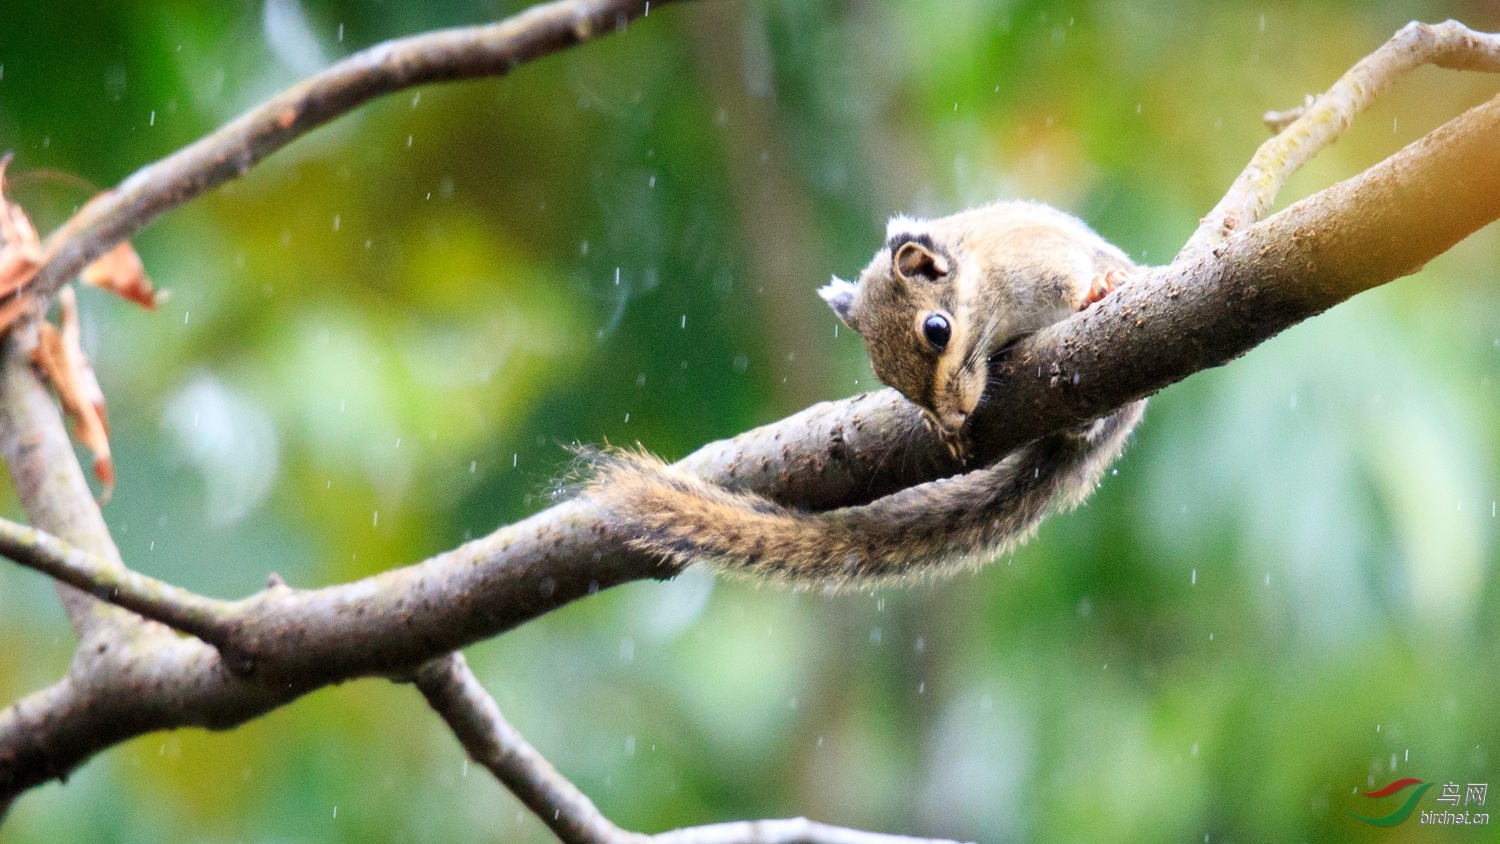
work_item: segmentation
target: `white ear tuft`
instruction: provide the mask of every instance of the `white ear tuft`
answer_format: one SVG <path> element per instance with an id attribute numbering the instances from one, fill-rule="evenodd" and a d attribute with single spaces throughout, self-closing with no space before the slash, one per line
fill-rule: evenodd
<path id="1" fill-rule="evenodd" d="M 888 241 L 893 237 L 899 234 L 908 234 L 913 235 L 925 233 L 930 229 L 929 221 L 897 214 L 889 219 L 887 225 L 886 236 Z"/>
<path id="2" fill-rule="evenodd" d="M 819 294 L 844 324 L 852 329 L 858 330 L 853 320 L 852 309 L 857 286 L 834 275 L 828 284 L 818 290 Z"/>

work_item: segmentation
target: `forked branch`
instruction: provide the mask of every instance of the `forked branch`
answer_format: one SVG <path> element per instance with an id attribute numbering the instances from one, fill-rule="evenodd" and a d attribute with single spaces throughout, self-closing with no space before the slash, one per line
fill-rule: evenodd
<path id="1" fill-rule="evenodd" d="M 1260 145 L 1253 158 L 1183 249 L 1184 253 L 1223 242 L 1236 228 L 1259 221 L 1273 204 L 1281 186 L 1305 164 L 1334 141 L 1349 127 L 1353 119 L 1403 76 L 1425 63 L 1456 70 L 1500 72 L 1500 35 L 1476 32 L 1453 20 L 1434 25 L 1413 22 L 1404 27 L 1384 45 L 1354 65 L 1328 91 L 1289 111 L 1265 113 L 1263 121 L 1277 134 Z"/>

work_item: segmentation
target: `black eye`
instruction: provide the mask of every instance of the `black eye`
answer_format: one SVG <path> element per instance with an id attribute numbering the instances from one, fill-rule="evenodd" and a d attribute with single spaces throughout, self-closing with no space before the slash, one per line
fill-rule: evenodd
<path id="1" fill-rule="evenodd" d="M 949 341 L 951 332 L 950 325 L 948 319 L 939 313 L 931 313 L 923 320 L 922 329 L 925 339 L 937 352 L 942 352 Z"/>

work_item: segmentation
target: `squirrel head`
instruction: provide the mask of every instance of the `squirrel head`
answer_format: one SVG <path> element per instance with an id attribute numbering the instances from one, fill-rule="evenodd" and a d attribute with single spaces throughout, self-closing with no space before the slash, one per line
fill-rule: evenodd
<path id="1" fill-rule="evenodd" d="M 1132 267 L 1127 257 L 1074 217 L 1040 204 L 1002 201 L 931 221 L 896 217 L 889 223 L 886 243 L 854 284 L 836 277 L 818 292 L 844 324 L 863 335 L 876 376 L 925 410 L 928 420 L 956 455 L 963 453 L 961 430 L 983 397 L 992 357 L 1018 338 L 1063 319 L 1101 297 Z"/>

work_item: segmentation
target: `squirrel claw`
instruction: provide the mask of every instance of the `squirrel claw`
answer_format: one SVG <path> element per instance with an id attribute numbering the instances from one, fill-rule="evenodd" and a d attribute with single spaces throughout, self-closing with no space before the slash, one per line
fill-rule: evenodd
<path id="1" fill-rule="evenodd" d="M 922 417 L 925 428 L 936 436 L 943 444 L 951 457 L 963 464 L 967 460 L 967 445 L 963 436 L 961 430 L 953 430 L 943 426 L 935 417 L 925 412 Z"/>
<path id="2" fill-rule="evenodd" d="M 1100 301 L 1117 287 L 1128 279 L 1129 275 L 1125 270 L 1118 268 L 1111 268 L 1105 272 L 1097 274 L 1093 277 L 1080 310 L 1088 307 Z"/>

